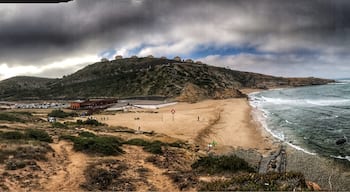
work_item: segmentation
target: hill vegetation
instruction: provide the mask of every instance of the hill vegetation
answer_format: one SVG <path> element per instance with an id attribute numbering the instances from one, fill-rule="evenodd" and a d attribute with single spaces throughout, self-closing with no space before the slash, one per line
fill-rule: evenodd
<path id="1" fill-rule="evenodd" d="M 72 74 L 59 79 L 49 79 L 33 77 L 15 77 L 0 82 L 0 99 L 4 100 L 35 99 L 72 99 L 94 97 L 121 97 L 158 95 L 181 100 L 214 98 L 215 99 L 238 97 L 245 96 L 238 90 L 242 88 L 258 88 L 263 89 L 275 87 L 300 86 L 325 84 L 333 81 L 315 78 L 285 78 L 232 70 L 203 64 L 198 64 L 158 58 L 129 58 L 110 61 L 100 62 L 90 65 Z"/>

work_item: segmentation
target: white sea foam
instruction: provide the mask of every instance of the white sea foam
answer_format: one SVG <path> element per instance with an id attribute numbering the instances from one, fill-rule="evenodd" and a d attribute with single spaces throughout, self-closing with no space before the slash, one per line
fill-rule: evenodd
<path id="1" fill-rule="evenodd" d="M 255 104 L 253 105 L 257 106 L 261 105 L 263 103 L 268 103 L 280 105 L 295 105 L 306 106 L 310 105 L 325 106 L 330 106 L 343 105 L 347 103 L 350 103 L 350 99 L 312 99 L 314 100 L 308 99 L 289 99 L 277 98 L 273 98 L 262 96 L 261 97 L 261 98 L 256 97 L 252 97 L 251 101 L 252 100 Z"/>
<path id="2" fill-rule="evenodd" d="M 287 144 L 295 149 L 299 150 L 311 155 L 316 155 L 316 153 L 310 152 L 308 150 L 304 149 L 303 148 L 288 142 L 286 142 Z"/>
<path id="3" fill-rule="evenodd" d="M 262 127 L 270 134 L 274 137 L 281 141 L 286 143 L 290 146 L 297 150 L 299 150 L 311 155 L 316 155 L 316 153 L 311 152 L 301 147 L 285 141 L 285 135 L 281 132 L 278 133 L 271 130 L 268 126 L 266 121 L 267 117 L 267 115 L 269 112 L 263 109 L 259 103 L 253 101 L 256 101 L 254 97 L 256 95 L 249 95 L 250 98 L 252 98 L 249 103 L 250 103 L 251 106 L 255 107 L 253 111 L 253 114 L 257 120 L 261 123 Z M 288 123 L 292 123 L 287 120 L 284 120 Z"/>
<path id="4" fill-rule="evenodd" d="M 289 124 L 293 124 L 293 123 L 287 120 L 284 121 Z"/>
<path id="5" fill-rule="evenodd" d="M 346 157 L 338 156 L 331 155 L 331 157 L 339 159 L 346 160 L 350 161 L 350 156 L 344 156 Z"/>

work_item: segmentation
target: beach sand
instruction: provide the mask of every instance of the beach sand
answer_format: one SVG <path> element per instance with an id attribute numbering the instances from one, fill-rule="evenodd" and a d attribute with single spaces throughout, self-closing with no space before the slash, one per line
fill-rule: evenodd
<path id="1" fill-rule="evenodd" d="M 217 100 L 207 100 L 192 104 L 188 103 L 182 103 L 155 110 L 149 110 L 139 109 L 125 113 L 117 113 L 114 115 L 95 115 L 96 119 L 111 126 L 125 126 L 136 130 L 140 127 L 141 131 L 153 131 L 165 134 L 169 136 L 184 140 L 198 145 L 205 146 L 210 142 L 214 141 L 218 144 L 216 148 L 233 147 L 239 147 L 245 149 L 255 149 L 263 153 L 273 148 L 272 140 L 268 138 L 264 132 L 256 122 L 254 122 L 251 116 L 251 107 L 246 99 L 239 98 L 235 99 Z M 170 112 L 173 108 L 175 111 L 174 115 Z"/>
<path id="2" fill-rule="evenodd" d="M 228 154 L 233 152 L 233 149 L 240 149 L 258 152 L 267 158 L 282 145 L 286 146 L 287 158 L 286 171 L 297 171 L 303 173 L 307 181 L 317 182 L 323 189 L 342 190 L 350 190 L 347 184 L 350 180 L 350 173 L 347 165 L 341 169 L 335 161 L 321 157 L 307 154 L 283 144 L 266 131 L 255 118 L 255 111 L 251 107 L 246 99 L 238 98 L 233 99 L 217 100 L 207 100 L 192 104 L 188 103 L 182 103 L 155 110 L 148 110 L 140 109 L 132 111 L 126 113 L 120 112 L 113 115 L 98 115 L 94 116 L 99 120 L 109 118 L 101 121 L 111 126 L 125 126 L 137 130 L 139 126 L 142 131 L 154 131 L 158 133 L 162 133 L 172 137 L 187 141 L 194 144 L 199 145 L 204 149 L 210 142 L 215 141 L 217 144 L 212 151 L 218 154 Z M 245 90 L 245 94 L 260 90 Z M 175 114 L 170 113 L 173 108 L 175 110 Z M 255 156 L 254 158 L 260 158 Z"/>

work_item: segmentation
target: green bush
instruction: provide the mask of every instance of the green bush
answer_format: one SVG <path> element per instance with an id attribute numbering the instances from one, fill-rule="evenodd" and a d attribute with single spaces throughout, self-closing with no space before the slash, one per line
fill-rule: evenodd
<path id="1" fill-rule="evenodd" d="M 26 129 L 26 134 L 27 138 L 46 142 L 51 142 L 53 141 L 51 137 L 48 134 L 48 133 L 42 130 L 36 129 L 28 129 L 27 131 Z"/>
<path id="2" fill-rule="evenodd" d="M 125 142 L 124 143 L 126 144 L 140 146 L 144 146 L 149 145 L 150 142 L 144 140 L 139 138 L 133 138 L 135 139 L 131 139 Z"/>
<path id="3" fill-rule="evenodd" d="M 14 140 L 23 139 L 25 138 L 25 136 L 22 132 L 16 131 L 11 131 L 7 132 L 1 133 L 1 137 L 4 139 Z"/>
<path id="4" fill-rule="evenodd" d="M 84 121 L 80 120 L 78 120 L 75 122 L 79 125 L 88 125 L 97 126 L 104 125 L 98 121 L 94 119 L 88 119 Z"/>
<path id="5" fill-rule="evenodd" d="M 50 117 L 56 117 L 60 118 L 73 117 L 78 116 L 77 113 L 68 113 L 63 111 L 59 109 L 54 109 L 56 110 L 52 110 L 48 115 Z"/>
<path id="6" fill-rule="evenodd" d="M 22 119 L 18 117 L 14 114 L 10 113 L 0 113 L 0 120 L 14 122 L 18 122 L 23 123 L 26 122 Z"/>
<path id="7" fill-rule="evenodd" d="M 151 153 L 156 154 L 161 154 L 163 153 L 162 148 L 163 145 L 165 145 L 161 142 L 159 141 L 155 141 L 151 143 L 150 143 L 142 148 L 144 149 L 144 150 Z"/>
<path id="8" fill-rule="evenodd" d="M 211 156 L 201 157 L 198 161 L 193 164 L 192 163 L 192 168 L 198 170 L 199 172 L 203 172 L 211 174 L 226 172 L 232 172 L 232 173 L 240 171 L 254 172 L 254 168 L 250 167 L 248 163 L 244 160 L 234 155 L 230 155 L 232 156 Z"/>
<path id="9" fill-rule="evenodd" d="M 66 125 L 59 122 L 53 122 L 52 125 L 53 128 L 67 128 L 67 126 Z"/>
<path id="10" fill-rule="evenodd" d="M 158 141 L 149 142 L 151 141 L 146 141 L 142 139 L 138 138 L 133 138 L 135 139 L 131 139 L 123 143 L 125 143 L 126 144 L 139 146 L 143 146 L 143 149 L 148 152 L 155 154 L 162 154 L 162 146 L 165 146 L 178 147 L 178 148 L 182 146 L 182 143 L 180 142 L 168 143 L 164 143 L 160 141 L 156 140 Z"/>
<path id="11" fill-rule="evenodd" d="M 77 137 L 73 136 L 62 136 L 59 138 L 72 141 L 74 144 L 74 149 L 77 151 L 84 151 L 88 153 L 100 154 L 107 155 L 118 155 L 124 152 L 123 151 L 120 147 L 122 145 L 120 139 L 119 139 L 115 137 L 107 137 L 97 136 L 91 137 L 90 133 L 89 135 L 90 137 L 81 136 Z"/>
<path id="12" fill-rule="evenodd" d="M 97 136 L 93 133 L 86 131 L 82 131 L 84 132 L 79 133 L 79 136 L 84 137 L 95 137 Z"/>

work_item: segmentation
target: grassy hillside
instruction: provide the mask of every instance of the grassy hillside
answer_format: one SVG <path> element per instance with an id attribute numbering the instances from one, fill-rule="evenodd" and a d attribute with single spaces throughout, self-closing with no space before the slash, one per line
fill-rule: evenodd
<path id="1" fill-rule="evenodd" d="M 99 62 L 88 66 L 80 70 L 73 74 L 57 80 L 40 78 L 22 77 L 17 77 L 0 82 L 0 99 L 7 99 L 44 98 L 58 98 L 65 99 L 72 98 L 99 97 L 116 97 L 137 96 L 156 95 L 177 98 L 181 100 L 186 100 L 190 98 L 202 99 L 207 98 L 217 98 L 240 97 L 244 96 L 236 89 L 245 88 L 267 88 L 285 86 L 299 86 L 319 84 L 324 84 L 330 82 L 329 80 L 318 79 L 314 78 L 286 78 L 269 76 L 260 74 L 236 71 L 202 64 L 187 63 L 171 60 L 156 58 L 130 58 L 126 59 L 116 60 L 105 62 Z"/>
<path id="2" fill-rule="evenodd" d="M 19 76 L 7 79 L 0 82 L 0 99 L 7 99 L 28 98 L 36 99 L 39 98 L 44 97 L 48 86 L 58 80 L 56 79 L 42 78 L 36 77 L 20 76 Z"/>

